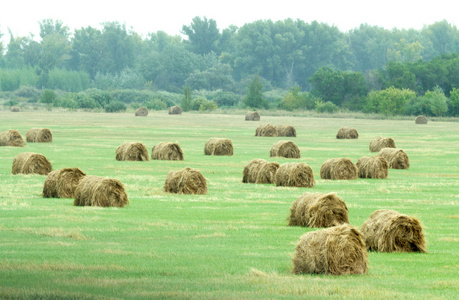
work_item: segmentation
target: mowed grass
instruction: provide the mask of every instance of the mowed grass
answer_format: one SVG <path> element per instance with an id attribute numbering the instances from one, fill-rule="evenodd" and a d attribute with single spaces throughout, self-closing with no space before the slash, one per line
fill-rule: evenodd
<path id="1" fill-rule="evenodd" d="M 368 120 L 262 116 L 261 122 L 248 122 L 240 115 L 186 114 L 172 117 L 165 112 L 152 112 L 146 117 L 136 117 L 132 114 L 33 112 L 10 113 L 2 111 L 0 115 L 0 132 L 16 128 L 23 136 L 32 127 L 47 127 L 53 132 L 53 143 L 28 143 L 24 148 L 0 147 L 0 298 L 149 299 L 153 298 L 202 299 L 252 299 L 312 297 L 383 299 L 452 299 L 458 296 L 459 275 L 459 123 L 430 122 L 426 125 L 416 125 L 414 121 Z M 292 256 L 299 237 L 312 229 L 286 226 L 291 204 L 305 192 L 336 192 L 348 204 L 350 224 L 359 227 L 376 209 L 392 209 L 418 218 L 423 225 L 428 253 L 369 253 L 369 270 L 367 274 L 350 276 L 292 275 Z M 11 175 L 12 160 L 20 152 L 36 152 L 44 155 L 53 163 L 53 169 L 77 166 L 88 174 L 117 178 L 124 184 L 131 204 L 123 208 L 73 207 L 73 199 L 46 199 L 41 196 L 45 175 Z M 409 155 L 411 167 L 407 170 L 389 170 L 389 178 L 384 180 L 359 179 L 350 181 L 320 180 L 320 166 L 329 158 L 348 157 L 355 162 L 362 156 L 376 154 L 368 152 L 370 141 L 377 136 L 393 137 L 398 147 Z M 282 163 L 293 161 L 306 163 L 312 167 L 316 181 L 315 188 L 290 188 L 241 183 L 243 167 L 254 157 Z M 185 161 L 120 162 L 115 160 L 115 149 L 125 141 L 143 142 L 150 153 L 154 144 L 167 141 L 178 142 L 184 152 Z M 208 195 L 178 195 L 164 193 L 163 187 L 168 171 L 190 167 L 198 169 L 208 180 Z M 297 138 L 254 137 L 256 126 L 264 123 L 293 125 L 297 131 Z M 271 145 L 282 139 L 292 140 L 300 147 L 302 159 L 269 158 Z M 233 142 L 234 156 L 204 156 L 204 144 L 211 137 L 229 138 Z M 359 133 L 359 140 L 336 140 L 336 133 L 341 126 L 355 127 Z"/>

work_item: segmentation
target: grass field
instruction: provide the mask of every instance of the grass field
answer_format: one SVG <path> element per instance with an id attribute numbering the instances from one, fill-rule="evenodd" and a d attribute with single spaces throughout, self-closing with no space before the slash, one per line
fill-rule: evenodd
<path id="1" fill-rule="evenodd" d="M 416 125 L 412 119 L 408 121 L 287 117 L 262 117 L 261 122 L 246 122 L 243 115 L 189 114 L 171 116 L 164 112 L 152 112 L 146 117 L 135 117 L 133 113 L 116 114 L 63 112 L 29 112 L 13 113 L 0 111 L 0 132 L 16 128 L 24 136 L 31 127 L 47 127 L 53 132 L 53 143 L 28 143 L 24 148 L 0 147 L 0 299 L 110 299 L 149 299 L 153 298 L 222 299 L 310 298 L 421 299 L 454 299 L 459 295 L 459 122 L 430 122 L 426 125 Z M 350 224 L 359 228 L 374 210 L 386 208 L 417 217 L 423 225 L 428 253 L 369 253 L 369 270 L 367 274 L 350 276 L 292 275 L 292 256 L 299 236 L 314 229 L 286 226 L 292 202 L 304 192 L 336 192 L 348 204 Z M 20 152 L 36 152 L 44 155 L 53 163 L 53 169 L 77 166 L 88 174 L 117 178 L 124 184 L 131 204 L 123 208 L 73 207 L 73 199 L 46 199 L 41 196 L 45 175 L 11 175 L 12 160 Z M 320 180 L 319 169 L 328 158 L 348 157 L 355 162 L 362 156 L 376 154 L 368 152 L 370 141 L 377 136 L 393 137 L 398 148 L 403 148 L 410 158 L 410 168 L 406 170 L 389 170 L 389 178 L 384 180 L 360 179 L 349 181 Z M 316 181 L 315 188 L 290 188 L 241 183 L 243 167 L 254 157 L 282 163 L 293 161 L 306 163 L 312 167 Z M 185 161 L 120 162 L 115 160 L 115 149 L 125 141 L 144 142 L 149 152 L 156 143 L 167 141 L 178 142 L 185 153 Z M 294 125 L 298 136 L 290 139 L 301 149 L 301 159 L 268 158 L 272 143 L 284 138 L 254 137 L 256 126 L 264 123 Z M 162 190 L 168 171 L 188 167 L 197 168 L 208 180 L 208 195 L 183 195 L 167 194 Z M 203 156 L 204 144 L 211 137 L 229 138 L 233 142 L 234 156 Z M 359 133 L 358 140 L 336 140 L 335 135 L 341 126 L 355 127 Z"/>

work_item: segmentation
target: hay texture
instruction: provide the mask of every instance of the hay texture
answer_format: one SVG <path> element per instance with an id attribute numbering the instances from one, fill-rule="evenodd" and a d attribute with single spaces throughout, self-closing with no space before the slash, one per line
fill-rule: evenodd
<path id="1" fill-rule="evenodd" d="M 389 168 L 398 169 L 408 169 L 409 167 L 409 160 L 408 156 L 402 149 L 392 148 L 383 148 L 378 152 L 377 156 L 379 156 L 384 157 L 387 161 L 389 165 Z"/>
<path id="2" fill-rule="evenodd" d="M 320 171 L 320 175 L 322 179 L 340 180 L 351 180 L 356 179 L 358 174 L 358 170 L 355 164 L 348 158 L 333 158 L 335 159 L 330 159 L 325 162 L 321 167 Z"/>
<path id="3" fill-rule="evenodd" d="M 168 113 L 168 114 L 172 115 L 171 114 L 173 115 L 182 114 L 182 110 L 181 107 L 177 106 L 173 106 L 169 108 Z"/>
<path id="4" fill-rule="evenodd" d="M 187 168 L 177 171 L 171 171 L 167 176 L 164 186 L 164 191 L 169 193 L 182 194 L 207 194 L 207 182 L 205 178 L 198 170 L 189 168 Z"/>
<path id="5" fill-rule="evenodd" d="M 168 142 L 162 142 L 152 147 L 151 159 L 156 160 L 184 160 L 184 156 L 183 152 L 178 143 Z"/>
<path id="6" fill-rule="evenodd" d="M 8 131 L 0 133 L 0 146 L 7 146 L 20 147 L 24 147 L 25 143 L 23 138 L 19 132 L 20 131 L 14 130 L 8 130 Z"/>
<path id="7" fill-rule="evenodd" d="M 20 108 L 16 106 L 12 106 L 11 108 L 11 112 L 20 112 Z"/>
<path id="8" fill-rule="evenodd" d="M 52 134 L 50 130 L 46 128 L 31 128 L 26 134 L 26 141 L 32 143 L 41 143 L 52 142 L 53 140 Z"/>
<path id="9" fill-rule="evenodd" d="M 206 143 L 204 149 L 204 154 L 207 155 L 229 156 L 233 155 L 233 147 L 232 142 L 230 139 L 220 138 L 210 138 Z"/>
<path id="10" fill-rule="evenodd" d="M 387 161 L 384 157 L 378 156 L 363 156 L 357 161 L 356 166 L 358 169 L 358 178 L 363 178 L 384 179 L 388 177 L 388 170 L 389 166 Z"/>
<path id="11" fill-rule="evenodd" d="M 270 151 L 270 157 L 276 157 L 295 158 L 300 158 L 301 156 L 300 151 L 297 145 L 291 141 L 282 140 L 275 143 L 272 147 Z"/>
<path id="12" fill-rule="evenodd" d="M 43 197 L 48 198 L 74 198 L 74 193 L 76 188 L 79 183 L 86 175 L 81 169 L 77 168 L 63 168 L 65 169 L 56 170 L 49 173 L 44 183 L 43 192 Z"/>
<path id="13" fill-rule="evenodd" d="M 277 127 L 273 126 L 275 125 L 267 124 L 261 124 L 256 130 L 255 136 L 272 137 L 277 137 L 278 135 Z"/>
<path id="14" fill-rule="evenodd" d="M 370 144 L 369 148 L 370 152 L 378 152 L 383 148 L 396 148 L 396 146 L 394 140 L 391 138 L 376 137 L 376 138 L 371 141 Z"/>
<path id="15" fill-rule="evenodd" d="M 304 163 L 286 163 L 281 165 L 276 172 L 275 176 L 275 180 L 276 186 L 302 187 L 315 187 L 315 181 L 313 171 L 311 167 Z"/>
<path id="16" fill-rule="evenodd" d="M 322 193 L 305 193 L 296 200 L 292 205 L 290 211 L 289 226 L 325 227 L 331 227 L 346 223 L 349 223 L 348 210 L 344 201 L 334 193 L 330 193 L 326 194 Z"/>
<path id="17" fill-rule="evenodd" d="M 248 112 L 245 116 L 245 121 L 260 121 L 260 117 L 259 113 L 255 111 L 250 111 L 252 112 Z"/>
<path id="18" fill-rule="evenodd" d="M 426 252 L 426 247 L 421 224 L 416 218 L 401 214 L 393 210 L 382 209 L 374 212 L 364 223 L 361 228 L 362 233 L 368 250 L 383 252 Z"/>
<path id="19" fill-rule="evenodd" d="M 145 107 L 142 107 L 138 108 L 135 112 L 135 116 L 148 116 L 148 109 Z"/>
<path id="20" fill-rule="evenodd" d="M 278 136 L 292 137 L 296 137 L 296 130 L 293 126 L 287 125 L 279 125 L 277 126 Z"/>
<path id="21" fill-rule="evenodd" d="M 116 150 L 116 160 L 119 161 L 147 161 L 149 160 L 149 156 L 146 147 L 142 143 L 130 142 L 126 142 L 119 146 Z"/>
<path id="22" fill-rule="evenodd" d="M 340 128 L 336 136 L 337 139 L 358 139 L 358 135 L 359 137 L 357 130 L 354 128 L 343 127 L 341 128 Z"/>
<path id="23" fill-rule="evenodd" d="M 420 115 L 416 117 L 415 120 L 415 124 L 427 124 L 428 122 L 427 118 L 425 116 L 421 115 Z"/>
<path id="24" fill-rule="evenodd" d="M 348 224 L 341 225 L 306 233 L 302 236 L 297 244 L 293 260 L 293 269 L 292 273 L 297 274 L 309 273 L 318 274 L 345 275 L 350 274 L 363 274 L 367 273 L 368 267 L 368 258 L 362 234 L 354 227 Z"/>
<path id="25" fill-rule="evenodd" d="M 76 187 L 74 194 L 74 206 L 87 206 L 110 207 L 123 207 L 129 204 L 128 196 L 123 185 L 119 180 L 110 178 L 88 175 L 83 178 Z"/>
<path id="26" fill-rule="evenodd" d="M 28 152 L 24 152 L 19 154 L 14 158 L 12 168 L 12 174 L 31 174 L 48 175 L 52 170 L 52 165 L 45 156 L 41 154 Z"/>
<path id="27" fill-rule="evenodd" d="M 268 184 L 274 183 L 275 179 L 275 174 L 279 167 L 279 164 L 276 162 L 269 162 L 263 159 L 253 159 L 246 165 L 243 171 L 243 178 L 242 182 L 245 183 Z"/>

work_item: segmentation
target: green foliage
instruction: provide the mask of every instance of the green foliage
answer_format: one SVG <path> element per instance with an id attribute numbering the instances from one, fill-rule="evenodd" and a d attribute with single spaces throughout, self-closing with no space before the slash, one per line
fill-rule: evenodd
<path id="1" fill-rule="evenodd" d="M 325 103 L 321 101 L 318 101 L 317 100 L 315 109 L 317 113 L 333 113 L 338 111 L 339 109 L 339 107 L 333 103 L 329 101 L 325 102 Z"/>
<path id="2" fill-rule="evenodd" d="M 47 88 L 57 90 L 57 89 L 70 92 L 79 92 L 88 89 L 90 85 L 90 80 L 89 76 L 86 72 L 76 71 L 68 71 L 64 69 L 52 69 L 49 73 L 47 84 Z"/>
<path id="3" fill-rule="evenodd" d="M 58 107 L 68 108 L 71 109 L 75 109 L 79 108 L 79 104 L 77 101 L 78 95 L 75 93 L 66 93 L 64 94 L 58 98 L 56 100 L 53 104 L 53 106 Z"/>
<path id="4" fill-rule="evenodd" d="M 406 89 L 400 89 L 391 87 L 385 90 L 377 91 L 373 91 L 368 94 L 365 105 L 364 110 L 365 112 L 378 113 L 389 115 L 399 115 L 404 114 L 408 103 L 416 98 L 416 92 Z"/>
<path id="5" fill-rule="evenodd" d="M 7 101 L 3 104 L 3 105 L 7 107 L 17 106 L 19 103 L 19 101 L 15 99 L 11 99 Z"/>
<path id="6" fill-rule="evenodd" d="M 432 91 L 427 91 L 425 95 L 416 98 L 409 102 L 407 109 L 407 114 L 413 115 L 417 115 L 421 114 L 429 116 L 445 116 L 448 110 L 448 106 L 447 102 L 448 98 L 444 95 L 443 90 L 438 86 Z"/>
<path id="7" fill-rule="evenodd" d="M 20 79 L 19 75 L 15 72 L 12 72 L 8 70 L 0 70 L 0 86 L 2 91 L 13 91 L 18 89 L 20 85 Z"/>
<path id="8" fill-rule="evenodd" d="M 38 100 L 41 94 L 41 91 L 34 87 L 30 86 L 22 86 L 17 90 L 15 91 L 15 95 L 19 97 L 33 99 Z"/>
<path id="9" fill-rule="evenodd" d="M 150 110 L 165 110 L 168 108 L 168 104 L 165 101 L 158 98 L 154 98 L 154 99 L 149 100 L 142 105 L 146 107 Z"/>
<path id="10" fill-rule="evenodd" d="M 181 102 L 181 106 L 182 110 L 186 112 L 192 110 L 193 106 L 192 94 L 191 93 L 190 87 L 186 86 L 183 91 L 183 97 Z"/>
<path id="11" fill-rule="evenodd" d="M 116 100 L 114 100 L 104 106 L 104 108 L 105 112 L 110 113 L 125 111 L 127 107 L 126 106 L 123 102 Z"/>
<path id="12" fill-rule="evenodd" d="M 453 89 L 450 94 L 450 101 L 449 106 L 450 104 L 449 113 L 453 116 L 459 116 L 459 89 L 453 88 Z"/>
<path id="13" fill-rule="evenodd" d="M 79 92 L 81 93 L 76 94 L 76 98 L 75 98 L 77 105 L 78 108 L 89 109 L 93 109 L 102 107 L 102 105 L 101 105 L 89 95 L 84 92 Z"/>
<path id="14" fill-rule="evenodd" d="M 210 111 L 214 110 L 218 108 L 218 106 L 215 102 L 211 100 L 207 100 L 206 98 L 202 97 L 196 97 L 193 101 L 192 106 L 192 110 L 197 111 Z"/>
<path id="15" fill-rule="evenodd" d="M 231 107 L 236 105 L 241 102 L 241 97 L 233 92 L 219 91 L 216 95 L 213 100 L 219 107 Z"/>
<path id="16" fill-rule="evenodd" d="M 40 101 L 42 103 L 50 104 L 54 102 L 55 101 L 57 97 L 55 92 L 54 91 L 49 89 L 44 89 L 41 94 Z"/>
<path id="17" fill-rule="evenodd" d="M 264 99 L 263 94 L 263 89 L 262 84 L 258 76 L 255 76 L 249 85 L 247 94 L 243 101 L 245 106 L 253 109 L 258 108 L 268 108 L 268 104 L 266 100 Z"/>
<path id="18" fill-rule="evenodd" d="M 297 109 L 303 109 L 312 110 L 315 106 L 315 102 L 319 99 L 306 92 L 301 92 L 301 88 L 298 86 L 291 88 L 289 92 L 287 93 L 279 104 L 277 108 L 290 111 Z"/>

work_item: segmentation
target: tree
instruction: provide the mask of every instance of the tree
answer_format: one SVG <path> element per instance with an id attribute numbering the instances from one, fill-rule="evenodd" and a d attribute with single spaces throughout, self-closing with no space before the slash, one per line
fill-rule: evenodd
<path id="1" fill-rule="evenodd" d="M 184 112 L 189 111 L 191 110 L 193 106 L 193 102 L 190 88 L 187 85 L 184 89 L 183 93 L 184 93 L 181 103 L 181 107 Z"/>
<path id="2" fill-rule="evenodd" d="M 459 116 L 459 89 L 453 88 L 453 89 L 450 94 L 450 106 L 449 111 L 452 116 Z"/>
<path id="3" fill-rule="evenodd" d="M 268 104 L 264 98 L 263 95 L 262 84 L 260 80 L 258 75 L 256 75 L 251 82 L 248 88 L 248 91 L 246 97 L 245 97 L 243 102 L 245 107 L 254 108 L 268 108 Z"/>
<path id="4" fill-rule="evenodd" d="M 411 101 L 415 99 L 416 95 L 414 91 L 407 89 L 400 89 L 392 87 L 384 90 L 378 91 L 371 91 L 367 97 L 365 106 L 364 111 L 368 112 L 377 113 L 381 113 L 387 115 L 400 115 L 405 113 L 407 104 Z"/>
<path id="5" fill-rule="evenodd" d="M 58 20 L 49 19 L 45 19 L 40 22 L 39 21 L 40 31 L 40 36 L 43 40 L 46 36 L 51 35 L 58 34 L 66 38 L 68 38 L 70 34 L 70 31 L 68 26 L 64 25 L 62 21 Z"/>
<path id="6" fill-rule="evenodd" d="M 188 40 L 184 42 L 189 46 L 189 48 L 191 51 L 197 54 L 203 55 L 209 53 L 212 51 L 219 53 L 221 52 L 217 49 L 218 43 L 221 37 L 220 33 L 215 20 L 211 19 L 209 21 L 206 17 L 202 18 L 198 17 L 193 18 L 192 22 L 189 26 L 183 25 L 182 29 L 182 33 L 188 36 Z"/>

